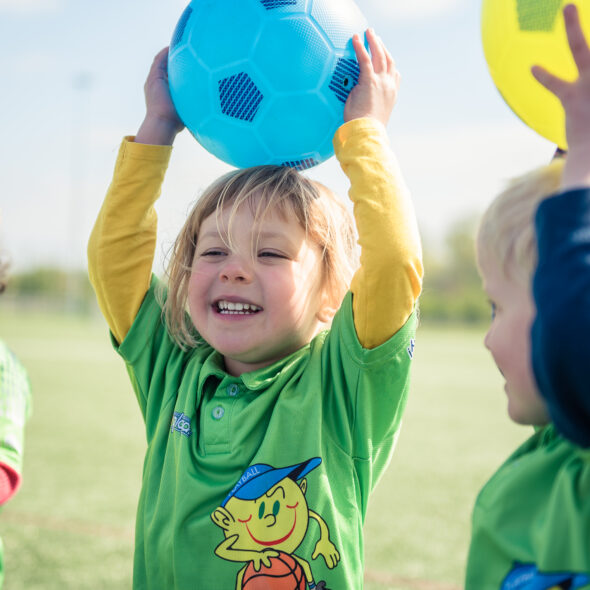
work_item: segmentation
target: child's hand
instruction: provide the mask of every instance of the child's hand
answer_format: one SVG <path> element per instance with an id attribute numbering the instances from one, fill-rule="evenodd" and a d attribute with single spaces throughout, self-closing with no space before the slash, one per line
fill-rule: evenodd
<path id="1" fill-rule="evenodd" d="M 171 144 L 175 137 L 184 127 L 177 113 L 171 98 L 168 81 L 167 63 L 168 53 L 168 48 L 163 48 L 155 57 L 144 86 L 144 90 L 146 105 L 146 114 L 143 122 L 136 136 L 135 142 L 153 144 Z"/>
<path id="2" fill-rule="evenodd" d="M 366 33 L 371 55 L 367 51 L 358 35 L 353 35 L 353 44 L 360 69 L 359 80 L 348 96 L 344 110 L 344 122 L 363 117 L 371 117 L 377 119 L 386 125 L 388 121 L 397 97 L 400 80 L 400 75 L 395 66 L 394 60 L 379 37 L 370 28 Z"/>
<path id="3" fill-rule="evenodd" d="M 566 188 L 590 183 L 590 162 L 587 157 L 590 152 L 590 50 L 581 27 L 577 7 L 573 5 L 567 5 L 564 9 L 564 16 L 569 46 L 579 73 L 577 80 L 569 82 L 556 76 L 539 66 L 533 66 L 532 71 L 535 78 L 561 101 L 566 114 L 566 133 L 568 144 L 568 151 L 562 186 Z"/>

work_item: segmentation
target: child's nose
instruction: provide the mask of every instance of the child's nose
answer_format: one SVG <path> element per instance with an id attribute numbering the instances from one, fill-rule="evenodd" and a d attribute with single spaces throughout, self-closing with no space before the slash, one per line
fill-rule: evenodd
<path id="1" fill-rule="evenodd" d="M 252 277 L 251 267 L 243 257 L 238 255 L 229 255 L 226 262 L 221 270 L 221 280 L 231 282 L 250 282 Z"/>
<path id="2" fill-rule="evenodd" d="M 491 350 L 491 327 L 486 333 L 486 334 L 484 338 L 484 345 L 486 349 Z"/>

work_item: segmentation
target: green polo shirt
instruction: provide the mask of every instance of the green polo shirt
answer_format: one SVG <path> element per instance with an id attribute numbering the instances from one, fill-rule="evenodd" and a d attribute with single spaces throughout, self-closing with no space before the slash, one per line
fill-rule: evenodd
<path id="1" fill-rule="evenodd" d="M 552 424 L 538 431 L 519 448 L 496 472 L 480 492 L 473 511 L 471 544 L 467 567 L 465 590 L 505 590 L 590 589 L 590 583 L 590 471 L 590 450 L 578 447 L 559 435 Z"/>
<path id="2" fill-rule="evenodd" d="M 147 449 L 137 516 L 134 589 L 176 589 L 233 590 L 255 575 L 281 576 L 300 580 L 306 571 L 307 583 L 324 581 L 327 588 L 358 590 L 363 587 L 363 526 L 369 494 L 385 469 L 393 451 L 407 397 L 416 323 L 415 313 L 395 335 L 376 349 L 364 349 L 358 341 L 353 322 L 351 293 L 347 295 L 329 330 L 320 334 L 307 345 L 273 365 L 234 378 L 224 371 L 222 356 L 206 344 L 188 351 L 181 350 L 167 333 L 154 292 L 158 282 L 155 277 L 129 333 L 117 350 L 125 360 L 146 425 Z M 211 518 L 216 510 L 244 528 L 263 516 L 278 523 L 293 506 L 276 493 L 265 505 L 263 470 L 280 478 L 284 472 L 305 491 L 297 507 L 306 502 L 309 521 L 300 543 L 294 547 L 279 538 L 265 549 L 290 554 L 292 567 L 273 558 L 255 572 L 250 553 L 231 553 L 242 558 L 233 560 L 215 554 L 226 538 L 223 520 Z M 232 502 L 224 503 L 232 494 L 255 507 L 250 522 L 232 511 Z M 290 467 L 306 463 L 308 470 L 302 475 Z M 237 539 L 231 550 L 237 548 L 244 539 Z"/>

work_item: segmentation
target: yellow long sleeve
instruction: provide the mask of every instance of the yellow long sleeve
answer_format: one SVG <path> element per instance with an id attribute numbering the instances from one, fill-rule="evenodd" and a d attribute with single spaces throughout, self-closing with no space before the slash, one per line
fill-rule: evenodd
<path id="1" fill-rule="evenodd" d="M 157 219 L 154 204 L 160 194 L 161 187 L 172 149 L 170 146 L 156 146 L 133 143 L 132 138 L 125 138 L 120 148 L 112 181 L 90 237 L 88 247 L 89 277 L 96 293 L 99 305 L 112 333 L 119 343 L 125 338 L 149 288 L 156 241 Z"/>
<path id="2" fill-rule="evenodd" d="M 351 184 L 349 194 L 354 206 L 354 212 L 361 250 L 360 267 L 353 278 L 351 286 L 355 326 L 359 340 L 365 348 L 373 348 L 383 343 L 402 327 L 414 309 L 416 302 L 421 290 L 423 273 L 421 244 L 414 209 L 396 160 L 389 146 L 389 141 L 384 127 L 377 121 L 366 118 L 351 121 L 340 127 L 336 133 L 334 141 L 336 155 Z"/>
<path id="3" fill-rule="evenodd" d="M 368 119 L 358 119 L 344 125 L 337 131 L 334 142 L 337 156 L 351 182 L 350 197 L 353 202 L 361 249 L 361 266 L 352 280 L 353 306 L 357 334 L 363 346 L 372 348 L 384 342 L 402 326 L 412 312 L 421 289 L 422 269 L 420 242 L 412 204 L 393 155 L 384 129 L 380 124 Z M 88 251 L 90 280 L 97 294 L 99 305 L 116 340 L 122 342 L 130 328 L 149 287 L 156 240 L 157 220 L 154 204 L 159 195 L 171 153 L 172 147 L 137 144 L 126 138 L 120 148 L 113 179 L 89 240 Z"/>

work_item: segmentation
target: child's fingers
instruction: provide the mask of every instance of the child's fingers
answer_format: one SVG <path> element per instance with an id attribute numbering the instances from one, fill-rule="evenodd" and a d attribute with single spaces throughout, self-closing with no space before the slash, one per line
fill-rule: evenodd
<path id="1" fill-rule="evenodd" d="M 570 83 L 550 73 L 544 68 L 540 66 L 533 66 L 531 71 L 536 80 L 548 90 L 558 97 L 561 100 L 565 95 L 570 85 Z"/>
<path id="2" fill-rule="evenodd" d="M 167 67 L 168 47 L 165 47 L 157 53 L 153 60 L 150 70 L 149 74 L 149 78 L 155 77 L 158 78 L 163 76 L 167 79 Z"/>
<path id="3" fill-rule="evenodd" d="M 168 47 L 164 48 L 158 52 L 154 58 L 153 63 L 154 69 L 159 69 L 163 66 L 162 65 L 166 63 L 168 55 Z"/>
<path id="4" fill-rule="evenodd" d="M 590 51 L 588 44 L 581 26 L 579 14 L 576 5 L 570 4 L 565 7 L 563 11 L 568 41 L 573 57 L 580 72 L 590 70 Z"/>
<path id="5" fill-rule="evenodd" d="M 371 58 L 364 45 L 359 35 L 355 34 L 352 39 L 353 45 L 360 70 L 361 74 L 367 71 L 371 66 Z"/>
<path id="6" fill-rule="evenodd" d="M 155 59 L 155 61 L 159 61 L 160 60 L 165 56 L 167 57 L 169 51 L 169 47 L 167 46 L 163 48 L 156 54 Z"/>
<path id="7" fill-rule="evenodd" d="M 390 53 L 387 49 L 388 48 L 383 48 L 385 49 L 385 53 L 387 69 L 387 74 L 392 75 L 396 73 L 396 66 L 395 61 Z"/>
<path id="8" fill-rule="evenodd" d="M 366 34 L 371 54 L 373 70 L 378 74 L 387 71 L 387 61 L 385 53 L 385 48 L 383 43 L 379 37 L 375 33 L 372 29 L 368 29 Z"/>

